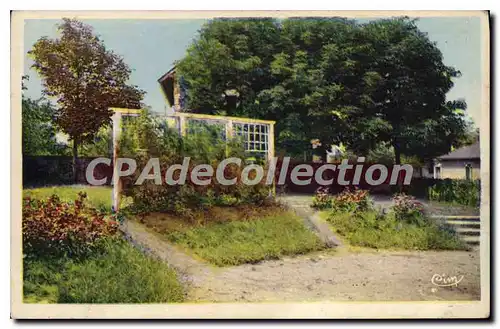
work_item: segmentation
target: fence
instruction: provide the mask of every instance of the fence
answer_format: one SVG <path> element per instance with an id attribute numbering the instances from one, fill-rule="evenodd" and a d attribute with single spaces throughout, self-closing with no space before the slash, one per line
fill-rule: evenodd
<path id="1" fill-rule="evenodd" d="M 23 156 L 23 187 L 32 187 L 50 185 L 67 185 L 74 184 L 72 170 L 73 166 L 72 161 L 72 157 L 66 156 Z M 309 185 L 296 185 L 290 180 L 290 175 L 293 168 L 301 164 L 308 164 L 312 166 L 315 172 L 323 163 L 291 162 L 288 167 L 285 182 L 284 190 L 288 193 L 295 193 L 312 194 L 321 186 L 313 179 Z M 424 178 L 413 178 L 409 187 L 404 185 L 403 190 L 412 195 L 423 198 L 428 198 L 429 188 L 443 181 L 438 179 Z M 391 194 L 397 191 L 397 187 L 388 185 L 389 177 L 384 183 L 379 186 L 375 187 L 369 185 L 363 180 L 360 181 L 358 188 L 367 189 L 374 194 Z M 88 184 L 85 176 L 85 172 L 88 164 L 95 158 L 91 157 L 78 158 L 77 165 L 77 184 Z M 96 179 L 107 178 L 106 185 L 110 185 L 113 172 L 113 166 L 108 166 L 104 164 L 100 164 L 96 166 L 94 173 Z M 331 193 L 339 193 L 345 186 L 332 185 L 330 189 Z M 325 171 L 323 177 L 325 180 L 335 178 L 335 173 L 329 171 Z M 276 172 L 276 181 L 278 180 L 281 169 L 282 162 L 278 160 Z M 346 170 L 346 180 L 352 180 L 353 174 L 353 170 Z M 393 169 L 388 166 L 389 172 Z"/>
<path id="2" fill-rule="evenodd" d="M 189 133 L 196 133 L 196 125 L 207 123 L 211 125 L 218 125 L 224 127 L 221 134 L 226 141 L 231 137 L 239 137 L 243 142 L 246 151 L 253 154 L 264 157 L 268 160 L 274 158 L 274 121 L 247 118 L 209 115 L 189 113 L 181 113 L 177 112 L 172 115 L 165 117 L 166 124 L 170 123 L 178 129 L 180 135 L 184 136 Z M 117 160 L 119 152 L 119 139 L 122 132 L 122 116 L 136 116 L 140 115 L 141 110 L 120 108 L 110 108 L 114 113 L 112 117 L 113 127 L 113 165 Z M 113 208 L 116 212 L 119 208 L 122 188 L 122 183 L 115 171 L 119 170 L 115 167 L 113 170 Z"/>
<path id="3" fill-rule="evenodd" d="M 197 128 L 207 125 L 218 126 L 222 128 L 220 136 L 226 140 L 233 137 L 237 137 L 242 141 L 246 151 L 251 154 L 263 157 L 269 160 L 274 157 L 274 121 L 248 118 L 208 115 L 189 113 L 176 113 L 167 117 L 178 130 L 182 136 L 195 133 Z"/>
<path id="4" fill-rule="evenodd" d="M 69 156 L 23 156 L 23 187 L 31 187 L 51 185 L 64 185 L 75 184 L 73 176 L 73 159 Z M 88 184 L 85 176 L 85 172 L 88 165 L 95 157 L 82 157 L 77 159 L 77 184 Z M 112 168 L 103 164 L 96 166 L 94 174 L 97 179 L 109 177 L 106 183 L 107 185 L 111 184 Z"/>
<path id="5" fill-rule="evenodd" d="M 359 184 L 343 186 L 335 183 L 338 174 L 338 170 L 334 172 L 330 170 L 323 171 L 323 179 L 327 180 L 334 179 L 334 183 L 330 186 L 330 193 L 334 194 L 340 192 L 347 187 L 353 187 L 368 190 L 373 194 L 383 194 L 390 195 L 402 189 L 402 191 L 417 197 L 428 198 L 428 191 L 429 187 L 433 186 L 440 180 L 425 178 L 412 178 L 410 185 L 405 186 L 389 185 L 392 174 L 393 166 L 387 166 L 388 171 L 388 175 L 386 179 L 382 184 L 375 186 L 368 184 L 364 179 L 366 170 L 373 164 L 368 163 L 364 163 L 363 169 L 361 173 Z M 287 193 L 300 194 L 313 194 L 318 188 L 323 187 L 314 179 L 311 180 L 310 184 L 304 185 L 298 185 L 293 183 L 290 176 L 293 169 L 297 166 L 307 164 L 313 168 L 313 178 L 314 176 L 318 168 L 326 163 L 291 161 L 286 172 L 285 186 L 280 188 L 279 185 L 277 188 Z M 355 171 L 355 167 L 345 171 L 345 180 L 352 182 Z M 278 181 L 278 176 L 281 171 L 282 163 L 282 159 L 277 162 L 276 177 L 276 181 Z M 400 171 L 399 182 L 404 181 L 404 171 Z M 373 176 L 375 180 L 380 177 L 376 170 Z M 349 163 L 355 165 L 356 162 Z M 338 165 L 339 163 L 334 164 Z"/>

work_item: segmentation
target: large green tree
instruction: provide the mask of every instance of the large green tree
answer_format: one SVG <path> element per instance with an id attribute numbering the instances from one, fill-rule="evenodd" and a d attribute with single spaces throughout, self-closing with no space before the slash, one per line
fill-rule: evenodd
<path id="1" fill-rule="evenodd" d="M 33 66 L 43 79 L 44 94 L 56 98 L 58 107 L 55 118 L 56 124 L 67 134 L 73 142 L 74 174 L 76 180 L 76 163 L 79 145 L 92 140 L 101 127 L 108 124 L 111 116 L 110 107 L 140 108 L 144 92 L 128 82 L 131 70 L 124 61 L 122 57 L 107 49 L 103 41 L 94 34 L 91 27 L 76 20 L 64 19 L 58 27 L 60 38 L 52 39 L 43 36 L 33 45 L 33 49 L 28 52 L 34 62 Z"/>
<path id="2" fill-rule="evenodd" d="M 199 36 L 189 48 L 186 55 L 177 65 L 178 72 L 187 91 L 187 106 L 190 111 L 254 117 L 277 120 L 277 146 L 292 151 L 306 147 L 311 139 L 320 138 L 323 148 L 341 142 L 358 154 L 364 154 L 381 143 L 387 143 L 393 147 L 395 163 L 400 163 L 402 154 L 426 159 L 447 152 L 465 132 L 464 102 L 446 102 L 446 94 L 453 86 L 453 79 L 460 75 L 459 71 L 444 64 L 441 52 L 417 27 L 414 20 L 403 18 L 377 20 L 364 24 L 341 18 L 294 18 L 280 21 L 271 19 L 229 19 L 213 20 L 203 27 Z"/>
<path id="3" fill-rule="evenodd" d="M 443 63 L 443 57 L 435 42 L 430 41 L 426 33 L 420 31 L 413 20 L 406 18 L 377 20 L 361 26 L 370 50 L 370 69 L 376 78 L 376 88 L 369 94 L 371 105 L 368 110 L 370 114 L 384 122 L 377 131 L 377 141 L 386 141 L 393 145 L 396 163 L 401 163 L 401 154 L 416 155 L 422 158 L 430 158 L 448 151 L 455 141 L 465 130 L 463 113 L 457 110 L 466 108 L 465 102 L 446 102 L 446 94 L 453 86 L 452 79 L 461 76 L 459 71 Z"/>
<path id="4" fill-rule="evenodd" d="M 346 131 L 348 122 L 342 112 L 350 112 L 353 107 L 350 100 L 358 100 L 354 95 L 362 89 L 358 85 L 358 68 L 353 66 L 350 56 L 361 51 L 357 44 L 355 22 L 337 17 L 336 19 L 291 19 L 281 22 L 271 19 L 226 19 L 214 20 L 204 26 L 198 39 L 188 48 L 187 55 L 177 63 L 177 69 L 187 90 L 187 105 L 191 111 L 206 113 L 255 117 L 277 121 L 276 132 L 278 146 L 294 153 L 310 146 L 309 141 L 314 138 L 321 138 L 325 147 L 330 142 L 342 140 L 341 130 Z M 331 74 L 335 67 L 336 75 Z"/>
<path id="5" fill-rule="evenodd" d="M 217 19 L 202 27 L 199 38 L 187 49 L 187 55 L 177 65 L 177 69 L 182 77 L 189 91 L 188 101 L 190 107 L 193 111 L 206 113 L 234 115 L 252 114 L 256 115 L 260 113 L 253 113 L 258 106 L 257 97 L 261 91 L 271 87 L 277 82 L 272 77 L 270 65 L 280 46 L 280 31 L 276 22 L 272 19 Z"/>

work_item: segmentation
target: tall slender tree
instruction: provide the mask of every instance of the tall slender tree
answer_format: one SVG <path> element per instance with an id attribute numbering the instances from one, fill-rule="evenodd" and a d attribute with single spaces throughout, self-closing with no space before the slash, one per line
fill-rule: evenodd
<path id="1" fill-rule="evenodd" d="M 108 124 L 111 116 L 110 107 L 140 108 L 144 92 L 136 86 L 128 84 L 131 70 L 125 62 L 122 57 L 107 49 L 104 43 L 93 31 L 92 27 L 76 20 L 66 19 L 58 27 L 60 38 L 52 39 L 43 36 L 33 45 L 33 49 L 28 52 L 34 62 L 33 66 L 42 78 L 45 95 L 56 98 L 58 107 L 55 118 L 57 125 L 67 134 L 73 142 L 73 167 L 75 181 L 77 170 L 78 146 L 91 140 L 101 127 Z"/>

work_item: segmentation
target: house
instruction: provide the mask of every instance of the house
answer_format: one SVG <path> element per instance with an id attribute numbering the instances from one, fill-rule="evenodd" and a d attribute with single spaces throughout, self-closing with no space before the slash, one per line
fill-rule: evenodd
<path id="1" fill-rule="evenodd" d="M 474 144 L 457 149 L 445 155 L 436 158 L 434 164 L 434 178 L 441 179 L 449 178 L 454 179 L 480 179 L 480 143 L 478 141 Z"/>
<path id="2" fill-rule="evenodd" d="M 158 83 L 159 83 L 168 103 L 175 113 L 176 112 L 181 111 L 184 107 L 183 101 L 183 96 L 185 92 L 181 86 L 176 75 L 175 66 L 172 68 L 158 79 Z"/>
<path id="3" fill-rule="evenodd" d="M 186 91 L 187 91 L 182 77 L 179 77 L 176 73 L 176 68 L 175 66 L 160 77 L 158 81 L 165 96 L 167 102 L 174 112 L 183 112 L 187 110 Z M 221 97 L 223 97 L 224 101 L 228 108 L 236 108 L 239 104 L 239 92 L 235 89 L 228 88 L 222 92 Z"/>

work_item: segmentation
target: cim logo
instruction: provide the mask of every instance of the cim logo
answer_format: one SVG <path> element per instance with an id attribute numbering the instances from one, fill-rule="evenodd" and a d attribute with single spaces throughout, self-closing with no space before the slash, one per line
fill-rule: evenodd
<path id="1" fill-rule="evenodd" d="M 459 276 L 447 276 L 444 274 L 440 275 L 438 274 L 434 274 L 431 279 L 431 283 L 437 286 L 443 287 L 456 286 L 462 281 L 464 277 L 463 275 Z"/>

